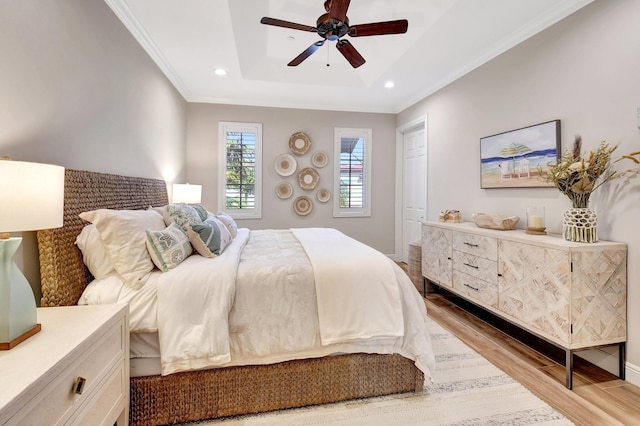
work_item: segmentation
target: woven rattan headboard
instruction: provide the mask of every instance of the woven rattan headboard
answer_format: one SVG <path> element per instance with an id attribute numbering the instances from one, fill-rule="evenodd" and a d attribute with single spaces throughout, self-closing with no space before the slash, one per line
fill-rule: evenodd
<path id="1" fill-rule="evenodd" d="M 41 306 L 60 306 L 77 304 L 84 289 L 92 278 L 82 259 L 82 256 L 74 241 L 86 223 L 78 215 L 82 212 L 101 208 L 116 209 L 145 209 L 151 206 L 160 206 L 168 203 L 166 183 L 162 180 L 142 178 L 67 169 L 65 173 L 64 218 L 63 227 L 55 229 L 37 231 L 40 264 L 42 296 Z"/>

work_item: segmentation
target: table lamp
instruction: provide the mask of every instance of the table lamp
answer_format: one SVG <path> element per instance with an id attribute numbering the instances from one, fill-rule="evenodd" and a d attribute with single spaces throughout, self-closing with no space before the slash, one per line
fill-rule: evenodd
<path id="1" fill-rule="evenodd" d="M 41 327 L 37 322 L 37 312 L 34 294 L 29 282 L 14 262 L 14 256 L 22 241 L 21 237 L 10 237 L 9 233 L 54 228 L 63 226 L 64 180 L 64 168 L 52 165 L 13 161 L 3 156 L 0 163 L 0 350 L 8 350 L 40 331 Z"/>
<path id="2" fill-rule="evenodd" d="M 202 185 L 193 185 L 188 183 L 186 184 L 173 184 L 172 191 L 172 202 L 175 203 L 198 204 L 201 202 Z"/>

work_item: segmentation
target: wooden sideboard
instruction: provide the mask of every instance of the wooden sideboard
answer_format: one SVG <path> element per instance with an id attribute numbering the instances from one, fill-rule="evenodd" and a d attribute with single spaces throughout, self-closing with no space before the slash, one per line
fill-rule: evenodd
<path id="1" fill-rule="evenodd" d="M 423 226 L 422 273 L 426 279 L 448 290 L 565 350 L 566 356 L 566 387 L 572 389 L 573 356 L 575 351 L 609 345 L 619 345 L 619 376 L 624 379 L 626 328 L 626 281 L 627 249 L 625 244 L 605 241 L 594 243 L 582 243 L 566 241 L 560 235 L 530 235 L 521 230 L 503 231 L 479 228 L 473 223 L 424 222 Z"/>

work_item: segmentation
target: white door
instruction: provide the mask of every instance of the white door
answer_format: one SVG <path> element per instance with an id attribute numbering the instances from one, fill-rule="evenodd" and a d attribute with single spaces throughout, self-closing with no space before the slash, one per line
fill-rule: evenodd
<path id="1" fill-rule="evenodd" d="M 422 125 L 420 128 L 407 131 L 403 135 L 403 182 L 402 225 L 402 262 L 408 262 L 409 256 L 409 244 L 421 239 L 421 222 L 425 220 L 426 216 L 426 145 L 425 130 Z"/>

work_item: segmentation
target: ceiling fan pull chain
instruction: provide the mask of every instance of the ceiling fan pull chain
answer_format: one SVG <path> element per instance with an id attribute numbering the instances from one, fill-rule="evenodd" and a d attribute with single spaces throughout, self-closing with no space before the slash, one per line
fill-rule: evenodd
<path id="1" fill-rule="evenodd" d="M 330 51 L 329 44 L 327 44 L 327 61 L 326 66 L 329 67 L 330 65 L 330 59 L 329 61 Z"/>

